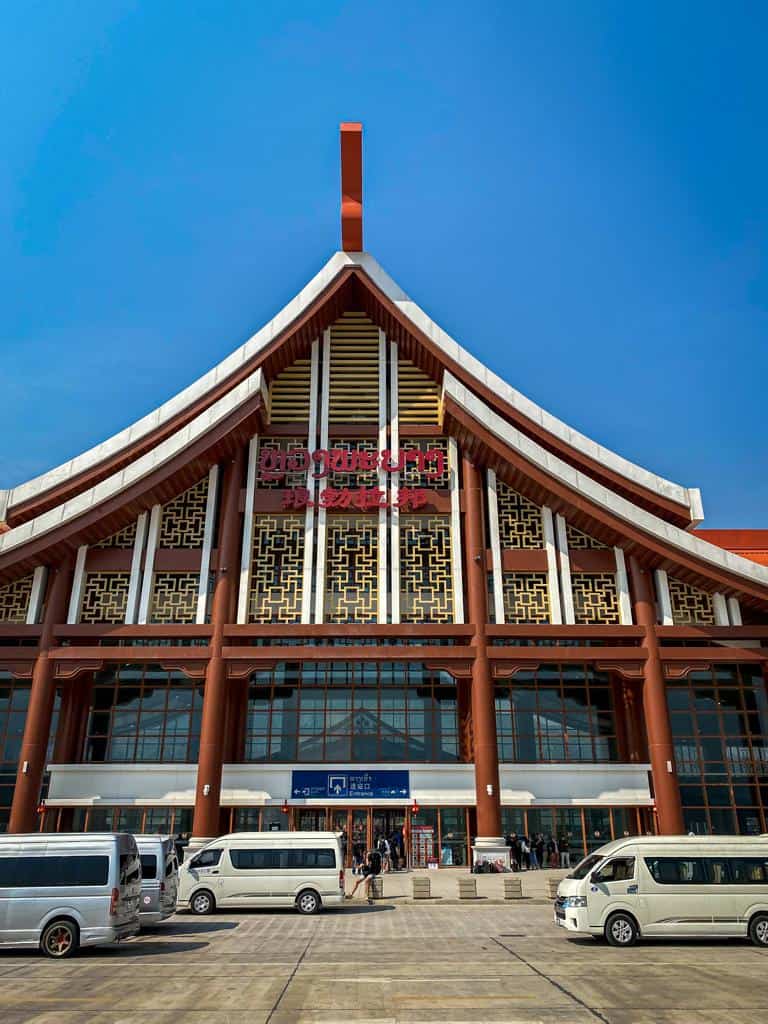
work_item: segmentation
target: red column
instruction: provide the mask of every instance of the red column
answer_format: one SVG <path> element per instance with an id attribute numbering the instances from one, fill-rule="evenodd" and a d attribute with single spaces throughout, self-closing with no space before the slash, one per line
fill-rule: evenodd
<path id="1" fill-rule="evenodd" d="M 37 832 L 38 824 L 37 812 L 55 699 L 54 627 L 66 621 L 66 613 L 72 577 L 72 567 L 70 563 L 52 571 L 41 632 L 39 653 L 34 666 L 30 696 L 8 829 L 12 833 Z"/>
<path id="2" fill-rule="evenodd" d="M 630 558 L 630 565 L 636 622 L 645 629 L 644 645 L 647 651 L 647 658 L 644 664 L 643 706 L 660 834 L 680 834 L 685 832 L 666 694 L 666 689 L 657 635 L 655 606 L 648 572 L 639 565 L 635 558 Z"/>
<path id="3" fill-rule="evenodd" d="M 224 756 L 227 697 L 226 665 L 222 658 L 223 636 L 224 626 L 231 621 L 234 613 L 236 594 L 240 528 L 239 500 L 243 473 L 243 451 L 239 450 L 235 459 L 226 466 L 223 479 L 218 567 L 212 602 L 211 621 L 213 628 L 210 647 L 210 659 L 206 671 L 195 806 L 193 824 L 193 836 L 197 839 L 212 838 L 219 834 L 222 766 Z"/>
<path id="4" fill-rule="evenodd" d="M 465 513 L 465 542 L 467 574 L 468 622 L 474 627 L 471 705 L 477 805 L 477 831 L 479 837 L 499 837 L 501 833 L 500 790 L 493 679 L 487 652 L 486 626 L 488 621 L 486 551 L 484 535 L 482 474 L 466 456 L 463 460 L 463 478 Z"/>

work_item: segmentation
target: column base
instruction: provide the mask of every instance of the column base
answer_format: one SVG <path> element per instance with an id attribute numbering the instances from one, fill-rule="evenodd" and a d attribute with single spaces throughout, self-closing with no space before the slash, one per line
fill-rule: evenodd
<path id="1" fill-rule="evenodd" d="M 498 837 L 476 837 L 475 842 L 472 847 L 472 856 L 473 870 L 478 864 L 491 863 L 497 867 L 501 864 L 502 870 L 509 871 L 511 866 L 510 861 L 510 850 L 502 836 Z"/>
<path id="2" fill-rule="evenodd" d="M 203 837 L 192 836 L 184 850 L 184 859 L 187 860 L 190 858 L 203 847 L 218 837 L 217 836 Z"/>

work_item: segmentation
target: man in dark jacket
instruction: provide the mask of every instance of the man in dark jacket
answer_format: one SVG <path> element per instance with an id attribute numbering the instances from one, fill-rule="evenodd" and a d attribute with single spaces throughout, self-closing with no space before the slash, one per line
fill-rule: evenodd
<path id="1" fill-rule="evenodd" d="M 373 878 L 377 876 L 381 873 L 382 859 L 378 851 L 374 849 L 368 852 L 365 864 L 362 870 L 362 875 L 358 880 L 352 890 L 345 898 L 351 899 L 354 898 L 356 891 L 362 885 L 366 886 L 365 887 L 368 904 L 373 904 L 373 900 L 370 894 L 370 889 Z"/>

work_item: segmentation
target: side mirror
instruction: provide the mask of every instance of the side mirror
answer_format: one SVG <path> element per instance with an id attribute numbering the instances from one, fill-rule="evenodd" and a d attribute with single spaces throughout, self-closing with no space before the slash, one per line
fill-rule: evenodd
<path id="1" fill-rule="evenodd" d="M 589 882 L 594 885 L 599 884 L 601 880 L 599 876 L 599 872 L 592 872 L 589 877 Z"/>

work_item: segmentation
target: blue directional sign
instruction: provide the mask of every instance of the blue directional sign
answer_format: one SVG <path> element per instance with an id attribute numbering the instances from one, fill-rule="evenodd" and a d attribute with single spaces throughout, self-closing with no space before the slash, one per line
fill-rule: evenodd
<path id="1" fill-rule="evenodd" d="M 291 797 L 295 799 L 310 798 L 339 799 L 410 799 L 409 772 L 396 770 L 357 770 L 353 771 L 307 770 L 292 771 Z"/>

